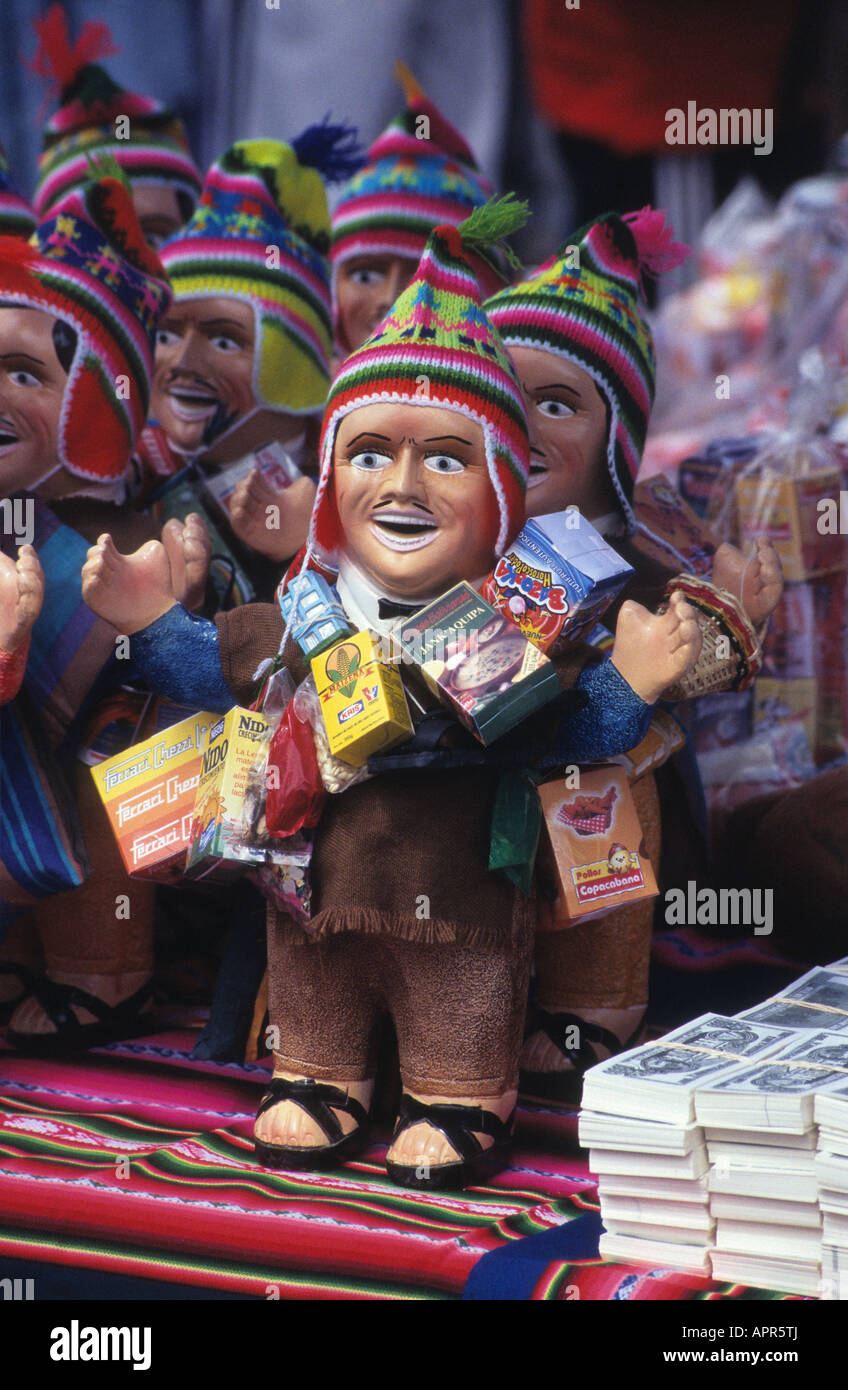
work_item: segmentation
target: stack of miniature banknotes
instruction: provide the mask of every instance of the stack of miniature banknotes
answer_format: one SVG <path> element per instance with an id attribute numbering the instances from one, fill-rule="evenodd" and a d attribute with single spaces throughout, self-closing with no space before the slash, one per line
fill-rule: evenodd
<path id="1" fill-rule="evenodd" d="M 810 971 L 778 995 L 733 1017 L 709 1013 L 659 1039 L 598 1064 L 586 1073 L 579 1125 L 580 1142 L 590 1150 L 590 1169 L 598 1175 L 604 1233 L 600 1248 L 605 1257 L 712 1275 L 719 1280 L 826 1298 L 848 1298 L 848 963 L 848 958 Z"/>

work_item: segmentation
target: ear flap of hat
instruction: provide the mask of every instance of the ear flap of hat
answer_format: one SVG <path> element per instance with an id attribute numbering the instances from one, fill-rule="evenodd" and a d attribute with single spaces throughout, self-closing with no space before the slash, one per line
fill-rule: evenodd
<path id="1" fill-rule="evenodd" d="M 71 407 L 65 416 L 60 441 L 60 457 L 76 475 L 100 482 L 117 480 L 125 476 L 133 440 L 128 413 L 133 409 L 141 417 L 138 422 L 140 428 L 145 412 L 143 402 L 129 399 L 125 403 L 128 414 L 124 414 L 121 401 L 116 397 L 116 384 L 105 379 L 102 368 L 93 355 L 88 355 L 73 373 L 74 381 L 69 386 Z"/>
<path id="2" fill-rule="evenodd" d="M 327 368 L 293 331 L 289 331 L 278 316 L 262 315 L 261 350 L 258 354 L 257 398 L 271 407 L 298 413 L 306 413 L 319 410 L 326 399 L 328 383 Z"/>

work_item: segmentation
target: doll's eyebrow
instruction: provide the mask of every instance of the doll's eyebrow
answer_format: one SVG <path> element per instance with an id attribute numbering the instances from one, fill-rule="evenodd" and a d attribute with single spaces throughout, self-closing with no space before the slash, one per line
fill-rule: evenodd
<path id="1" fill-rule="evenodd" d="M 30 354 L 18 351 L 12 353 L 0 354 L 0 360 L 4 361 L 9 360 L 21 360 L 28 361 L 40 366 L 44 366 L 45 362 Z"/>
<path id="2" fill-rule="evenodd" d="M 580 399 L 581 395 L 580 391 L 560 382 L 537 386 L 532 388 L 524 386 L 530 395 L 533 391 L 560 390 L 566 391 Z"/>
<path id="3" fill-rule="evenodd" d="M 378 434 L 374 432 L 366 431 L 359 434 L 350 441 L 347 447 L 352 447 L 361 440 L 366 439 L 375 439 L 387 443 L 391 442 L 389 437 Z"/>
<path id="4" fill-rule="evenodd" d="M 436 437 L 424 438 L 423 443 L 456 442 L 471 447 L 471 441 L 462 437 L 456 436 L 442 436 Z"/>

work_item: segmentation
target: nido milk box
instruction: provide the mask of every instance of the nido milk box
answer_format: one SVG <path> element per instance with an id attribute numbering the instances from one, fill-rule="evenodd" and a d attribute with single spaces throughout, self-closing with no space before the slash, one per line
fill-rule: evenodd
<path id="1" fill-rule="evenodd" d="M 90 769 L 129 875 L 171 884 L 182 879 L 186 850 L 190 842 L 202 755 L 215 714 L 202 711 Z"/>
<path id="2" fill-rule="evenodd" d="M 390 749 L 412 738 L 414 731 L 399 673 L 396 669 L 380 660 L 376 638 L 369 631 L 361 631 L 348 636 L 311 660 L 311 664 L 331 752 L 343 761 L 355 767 L 362 766 L 372 754 Z"/>
<path id="3" fill-rule="evenodd" d="M 552 661 L 468 583 L 461 583 L 405 621 L 398 635 L 399 643 L 431 692 L 454 712 L 458 718 L 484 746 L 489 744 L 562 693 Z"/>
<path id="4" fill-rule="evenodd" d="M 823 518 L 818 504 L 826 498 L 838 507 L 842 476 L 837 466 L 819 466 L 815 470 L 785 474 L 772 473 L 757 477 L 741 477 L 736 480 L 735 489 L 737 511 L 738 545 L 747 553 L 755 544 L 758 536 L 765 535 L 771 540 L 780 558 L 784 579 L 792 583 L 845 567 L 844 542 L 840 535 L 818 529 Z"/>
<path id="5" fill-rule="evenodd" d="M 560 779 L 538 787 L 560 895 L 552 913 L 544 915 L 544 926 L 550 931 L 659 894 L 653 869 L 644 851 L 642 829 L 624 769 L 614 764 L 580 770 L 578 790 Z"/>
<path id="6" fill-rule="evenodd" d="M 239 876 L 249 865 L 265 863 L 266 850 L 247 844 L 241 829 L 248 775 L 257 757 L 260 742 L 268 727 L 268 721 L 261 713 L 236 706 L 226 714 L 213 719 L 204 751 L 196 795 L 192 836 L 185 865 L 185 877 L 225 883 Z"/>
<path id="7" fill-rule="evenodd" d="M 517 627 L 524 637 L 546 652 L 564 638 L 572 640 L 591 630 L 634 572 L 574 506 L 558 513 L 537 516 L 527 521 L 508 551 L 500 558 L 484 589 L 484 596 Z"/>

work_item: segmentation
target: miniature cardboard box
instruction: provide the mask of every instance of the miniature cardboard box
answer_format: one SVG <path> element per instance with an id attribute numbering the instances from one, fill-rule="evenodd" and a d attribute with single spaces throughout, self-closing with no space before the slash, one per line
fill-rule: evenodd
<path id="1" fill-rule="evenodd" d="M 634 535 L 634 544 L 642 552 L 670 568 L 679 569 L 679 562 L 661 542 L 665 542 L 688 562 L 693 572 L 708 577 L 712 569 L 713 558 L 719 543 L 706 523 L 693 510 L 679 492 L 664 475 L 658 474 L 636 484 L 633 501 L 636 518 L 651 534 L 640 531 Z"/>
<path id="2" fill-rule="evenodd" d="M 268 727 L 268 720 L 259 712 L 236 706 L 225 715 L 215 719 L 210 728 L 197 787 L 191 839 L 185 863 L 186 878 L 217 882 L 228 882 L 238 877 L 250 866 L 265 863 L 268 856 L 265 847 L 248 844 L 242 827 L 248 775 L 257 757 L 260 742 Z"/>
<path id="3" fill-rule="evenodd" d="M 186 850 L 191 838 L 196 793 L 201 769 L 202 755 L 215 714 L 204 711 L 183 720 L 143 742 L 90 769 L 129 875 L 172 884 L 182 879 Z"/>
<path id="4" fill-rule="evenodd" d="M 360 631 L 346 637 L 313 659 L 311 663 L 331 752 L 343 761 L 355 767 L 363 766 L 372 754 L 390 749 L 412 738 L 414 731 L 399 673 L 396 668 L 380 660 L 377 640 L 369 631 Z"/>
<path id="5" fill-rule="evenodd" d="M 464 581 L 405 621 L 397 639 L 430 691 L 448 707 L 482 744 L 488 745 L 562 693 L 553 663 L 469 584 Z"/>
<path id="6" fill-rule="evenodd" d="M 758 537 L 765 534 L 772 542 L 781 560 L 784 579 L 789 582 L 798 581 L 845 567 L 844 542 L 840 534 L 819 530 L 821 500 L 830 498 L 838 505 L 842 476 L 839 467 L 826 465 L 805 472 L 775 473 L 737 478 L 735 486 L 739 546 L 747 553 L 755 544 Z"/>
<path id="7" fill-rule="evenodd" d="M 558 513 L 539 516 L 528 520 L 506 554 L 500 558 L 484 589 L 484 596 L 517 627 L 524 637 L 546 652 L 564 639 L 573 640 L 590 630 L 635 572 L 574 506 Z"/>
<path id="8" fill-rule="evenodd" d="M 658 895 L 653 867 L 644 851 L 642 829 L 624 768 L 612 764 L 580 769 L 578 790 L 559 780 L 541 785 L 539 791 L 547 834 L 547 843 L 555 868 L 560 895 L 552 911 L 543 915 L 540 926 L 553 931 L 602 914 L 618 907 Z"/>

